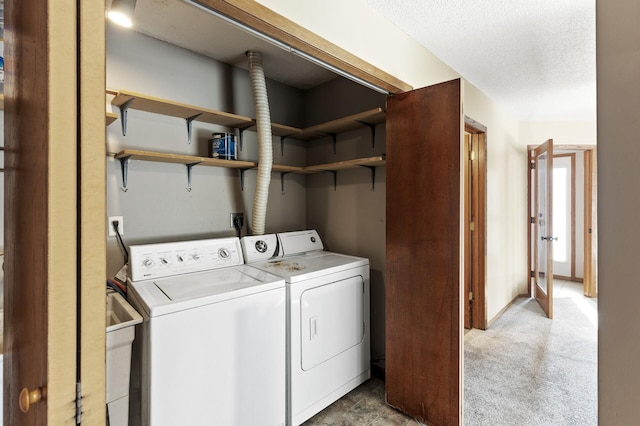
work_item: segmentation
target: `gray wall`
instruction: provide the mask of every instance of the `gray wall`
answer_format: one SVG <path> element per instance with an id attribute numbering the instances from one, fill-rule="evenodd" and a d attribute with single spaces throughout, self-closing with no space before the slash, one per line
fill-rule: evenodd
<path id="1" fill-rule="evenodd" d="M 238 171 L 212 167 L 193 167 L 193 190 L 188 193 L 185 165 L 134 161 L 129 162 L 128 192 L 122 192 L 120 162 L 107 157 L 107 216 L 124 216 L 124 239 L 127 244 L 135 244 L 188 239 L 234 236 L 235 232 L 229 225 L 231 212 L 244 212 L 249 226 L 255 186 L 255 170 L 245 172 L 245 190 L 241 191 Z M 131 31 L 126 31 L 107 25 L 107 89 L 128 90 L 184 103 L 255 117 L 249 77 L 247 72 Z M 212 132 L 230 130 L 217 126 L 195 123 L 192 145 L 187 144 L 185 120 L 130 109 L 126 136 L 122 136 L 119 119 L 107 128 L 107 152 L 117 152 L 126 148 L 206 156 L 206 143 Z M 286 176 L 286 193 L 281 193 L 279 175 L 274 172 L 269 197 L 266 232 L 304 229 L 306 225 L 306 184 L 304 175 L 290 174 Z M 302 127 L 304 120 L 304 92 L 279 83 L 267 81 L 273 122 Z M 280 138 L 274 137 L 274 164 L 304 165 L 306 155 L 303 142 L 285 140 L 284 158 L 280 155 Z M 111 277 L 124 263 L 115 239 L 107 238 L 107 272 Z M 239 159 L 257 161 L 257 138 L 255 133 L 247 131 L 245 135 L 244 151 L 239 152 Z"/>
<path id="2" fill-rule="evenodd" d="M 229 225 L 229 213 L 243 211 L 249 218 L 255 186 L 255 170 L 245 173 L 245 190 L 241 191 L 238 171 L 209 167 L 193 167 L 193 191 L 186 191 L 186 167 L 182 165 L 135 161 L 129 164 L 128 191 L 122 192 L 119 161 L 107 158 L 107 216 L 124 216 L 125 238 L 127 245 L 186 239 L 223 237 L 236 235 Z M 384 355 L 385 189 L 385 167 L 376 169 L 374 192 L 369 169 L 338 171 L 338 188 L 334 190 L 332 173 L 305 176 L 287 173 L 283 195 L 278 172 L 272 175 L 267 220 L 267 233 L 310 228 L 318 229 L 329 250 L 370 258 L 371 265 L 372 317 L 372 351 L 375 359 Z M 253 101 L 247 72 L 136 33 L 107 27 L 107 87 L 116 90 L 128 90 L 185 103 L 255 117 Z M 385 105 L 386 97 L 347 80 L 338 78 L 314 89 L 304 92 L 273 81 L 267 81 L 273 122 L 300 127 L 304 127 Z M 212 132 L 226 129 L 195 123 L 193 145 L 187 145 L 185 120 L 130 109 L 126 136 L 122 136 L 119 119 L 107 128 L 107 151 L 116 152 L 126 148 L 206 156 L 206 141 Z M 376 130 L 376 146 L 372 149 L 371 130 L 365 128 L 338 135 L 337 152 L 333 153 L 332 138 L 327 138 L 304 142 L 286 139 L 282 158 L 279 138 L 274 137 L 274 163 L 295 165 L 316 164 L 380 155 L 385 152 L 385 125 L 377 125 Z M 107 272 L 113 276 L 122 265 L 123 260 L 114 238 L 107 238 Z M 256 134 L 245 131 L 245 147 L 238 158 L 257 161 Z"/>
<path id="3" fill-rule="evenodd" d="M 372 191 L 371 172 L 364 168 L 341 171 L 337 173 L 337 187 L 334 191 L 333 174 L 327 173 L 307 176 L 307 226 L 318 230 L 328 248 L 332 251 L 366 257 L 370 259 L 371 287 L 371 334 L 372 356 L 374 360 L 384 356 L 385 326 L 384 297 L 386 208 L 385 167 L 377 167 L 375 175 L 375 190 Z M 386 97 L 345 80 L 334 80 L 307 93 L 307 115 L 316 122 L 334 119 L 340 116 L 385 106 Z M 370 129 L 366 128 L 338 134 L 335 155 L 333 151 L 333 141 L 330 137 L 307 142 L 307 164 L 320 164 L 362 157 L 378 156 L 385 153 L 385 125 L 376 125 L 375 140 L 375 149 L 372 145 Z"/>
<path id="4" fill-rule="evenodd" d="M 596 2 L 597 36 L 598 159 L 599 297 L 599 422 L 602 426 L 637 424 L 640 389 L 640 338 L 636 327 L 640 320 L 638 305 L 640 290 L 638 269 L 640 232 L 637 215 L 640 205 L 640 192 L 638 188 L 640 169 L 637 165 L 640 154 L 637 125 L 640 109 L 640 27 L 637 19 L 640 14 L 640 4 L 635 0 L 608 0 Z"/>

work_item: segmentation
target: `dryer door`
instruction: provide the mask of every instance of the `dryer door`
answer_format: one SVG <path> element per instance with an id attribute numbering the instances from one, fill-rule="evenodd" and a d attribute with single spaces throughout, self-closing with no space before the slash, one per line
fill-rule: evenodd
<path id="1" fill-rule="evenodd" d="M 303 291 L 300 299 L 301 313 L 301 366 L 304 371 L 308 371 L 339 354 L 361 343 L 365 335 L 364 305 L 365 297 L 363 277 L 359 275 Z"/>

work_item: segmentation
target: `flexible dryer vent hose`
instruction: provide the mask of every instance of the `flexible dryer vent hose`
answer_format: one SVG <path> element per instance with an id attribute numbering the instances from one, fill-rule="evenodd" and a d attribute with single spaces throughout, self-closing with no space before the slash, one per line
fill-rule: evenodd
<path id="1" fill-rule="evenodd" d="M 249 61 L 249 72 L 255 105 L 259 154 L 257 177 L 257 181 L 253 205 L 251 227 L 252 235 L 263 235 L 265 232 L 265 227 L 267 207 L 272 165 L 273 161 L 272 144 L 271 119 L 261 53 L 248 50 L 247 54 Z"/>

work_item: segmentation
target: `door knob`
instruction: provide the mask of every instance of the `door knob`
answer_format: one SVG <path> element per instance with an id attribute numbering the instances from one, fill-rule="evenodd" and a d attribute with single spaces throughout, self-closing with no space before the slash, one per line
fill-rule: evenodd
<path id="1" fill-rule="evenodd" d="M 46 400 L 46 386 L 41 388 L 37 388 L 34 390 L 30 391 L 26 388 L 23 388 L 19 396 L 19 405 L 20 409 L 23 413 L 27 413 L 32 405 L 41 402 L 42 400 Z"/>
<path id="2" fill-rule="evenodd" d="M 557 241 L 558 239 L 558 237 L 548 236 L 541 236 L 541 240 L 552 241 Z"/>

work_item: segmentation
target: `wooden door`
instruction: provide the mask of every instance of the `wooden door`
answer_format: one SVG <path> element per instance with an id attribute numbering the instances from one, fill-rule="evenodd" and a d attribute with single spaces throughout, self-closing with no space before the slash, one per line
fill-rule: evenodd
<path id="1" fill-rule="evenodd" d="M 104 271 L 104 210 L 99 208 L 104 201 L 104 3 L 88 1 L 72 2 L 61 0 L 23 0 L 5 2 L 5 226 L 4 425 L 75 425 L 76 383 L 82 383 L 84 421 L 100 424 L 104 422 L 104 336 L 105 332 Z M 32 404 L 25 414 L 19 409 L 18 398 L 23 389 L 41 392 L 41 402 Z M 92 375 L 99 378 L 83 383 L 83 377 Z"/>
<path id="2" fill-rule="evenodd" d="M 553 242 L 555 238 L 553 235 L 552 204 L 553 141 L 551 139 L 534 149 L 534 175 L 533 182 L 535 187 L 534 192 L 534 282 L 534 296 L 548 317 L 553 319 Z"/>
<path id="3" fill-rule="evenodd" d="M 387 106 L 387 158 L 386 303 L 386 381 L 387 403 L 425 423 L 437 425 L 456 425 L 462 423 L 463 361 L 462 324 L 461 205 L 461 149 L 463 134 L 463 124 L 461 112 L 461 81 L 455 80 L 390 97 Z"/>

